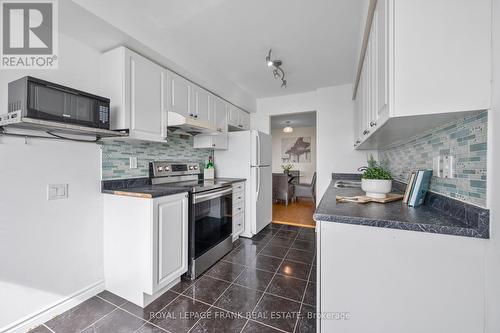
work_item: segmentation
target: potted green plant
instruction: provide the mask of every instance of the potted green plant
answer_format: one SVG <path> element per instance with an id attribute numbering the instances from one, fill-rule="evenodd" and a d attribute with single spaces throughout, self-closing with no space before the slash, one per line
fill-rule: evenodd
<path id="1" fill-rule="evenodd" d="M 373 155 L 370 155 L 368 161 L 368 167 L 360 168 L 363 172 L 362 177 L 362 190 L 366 192 L 366 196 L 376 198 L 386 198 L 387 194 L 391 192 L 392 188 L 392 177 L 390 171 L 384 166 L 380 164 L 374 159 Z"/>
<path id="2" fill-rule="evenodd" d="M 287 174 L 289 174 L 290 170 L 293 169 L 293 165 L 291 164 L 285 164 L 281 165 L 282 168 L 284 173 Z"/>

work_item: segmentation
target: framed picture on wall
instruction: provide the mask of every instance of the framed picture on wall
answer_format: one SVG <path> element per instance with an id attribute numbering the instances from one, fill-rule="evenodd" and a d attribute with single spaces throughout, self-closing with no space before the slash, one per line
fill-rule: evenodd
<path id="1" fill-rule="evenodd" d="M 281 145 L 281 157 L 282 163 L 311 163 L 311 137 L 288 137 L 282 138 Z"/>

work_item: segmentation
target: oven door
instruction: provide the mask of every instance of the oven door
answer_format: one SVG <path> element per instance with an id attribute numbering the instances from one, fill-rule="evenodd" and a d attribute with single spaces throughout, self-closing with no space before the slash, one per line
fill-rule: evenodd
<path id="1" fill-rule="evenodd" d="M 224 240 L 232 235 L 232 187 L 225 187 L 225 188 L 193 194 L 192 202 L 191 225 L 191 257 L 198 258 L 205 253 Z"/>

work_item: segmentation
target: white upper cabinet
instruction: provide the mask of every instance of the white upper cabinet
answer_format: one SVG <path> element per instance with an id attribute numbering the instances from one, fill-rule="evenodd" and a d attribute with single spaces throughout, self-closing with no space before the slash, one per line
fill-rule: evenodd
<path id="1" fill-rule="evenodd" d="M 101 58 L 101 90 L 103 95 L 111 98 L 111 113 L 110 117 L 111 129 L 129 129 L 130 133 L 129 137 L 133 139 L 162 142 L 166 140 L 168 126 L 185 126 L 190 129 L 201 129 L 202 135 L 223 134 L 228 132 L 228 124 L 235 130 L 248 130 L 250 126 L 250 118 L 249 114 L 175 73 L 124 47 L 119 47 L 103 54 Z M 227 146 L 227 136 L 219 136 L 215 139 L 209 139 L 211 147 L 222 149 Z"/>
<path id="2" fill-rule="evenodd" d="M 221 98 L 214 96 L 213 99 L 213 115 L 215 123 L 215 126 L 218 132 L 225 133 L 227 132 L 228 128 L 227 111 L 228 107 L 228 103 L 221 99 Z"/>
<path id="3" fill-rule="evenodd" d="M 106 53 L 102 56 L 101 71 L 102 75 L 101 86 L 102 94 L 111 99 L 111 129 L 130 129 L 130 138 L 154 141 L 165 141 L 167 134 L 167 117 L 166 113 L 167 99 L 166 93 L 167 81 L 167 72 L 164 68 L 133 52 L 123 47 L 119 47 Z"/>
<path id="4" fill-rule="evenodd" d="M 194 106 L 192 106 L 192 97 L 191 93 L 192 89 L 192 83 L 180 76 L 174 73 L 169 71 L 168 74 L 168 111 L 177 113 L 185 117 L 194 117 L 195 113 Z"/>
<path id="5" fill-rule="evenodd" d="M 388 55 L 388 13 L 388 7 L 387 0 L 379 0 L 374 15 L 374 22 L 373 24 L 375 32 L 371 35 L 376 36 L 377 41 L 377 45 L 375 49 L 376 55 L 376 69 L 377 75 L 376 80 L 377 102 L 377 121 L 383 123 L 388 117 Z"/>
<path id="6" fill-rule="evenodd" d="M 250 128 L 250 115 L 246 112 L 233 105 L 229 105 L 228 116 L 228 124 L 231 128 L 229 129 L 234 130 L 249 130 Z"/>
<path id="7" fill-rule="evenodd" d="M 366 149 L 382 148 L 396 141 L 416 135 L 430 128 L 430 123 L 434 127 L 463 116 L 470 112 L 490 109 L 491 86 L 491 0 L 460 1 L 452 0 L 417 1 L 403 0 L 378 0 L 373 11 L 373 20 L 368 20 L 371 24 L 360 75 L 355 92 L 356 120 L 355 144 L 357 148 Z"/>
<path id="8" fill-rule="evenodd" d="M 208 148 L 220 150 L 226 150 L 228 147 L 228 138 L 227 133 L 219 133 L 217 134 L 201 134 L 194 136 L 193 145 L 194 148 Z"/>
<path id="9" fill-rule="evenodd" d="M 244 130 L 249 130 L 250 128 L 250 114 L 244 111 L 240 110 L 241 111 L 239 117 L 239 127 L 243 129 Z"/>
<path id="10" fill-rule="evenodd" d="M 213 126 L 216 128 L 217 134 L 197 134 L 194 138 L 193 148 L 207 148 L 223 150 L 227 149 L 228 145 L 228 138 L 227 134 L 228 128 L 228 120 L 227 111 L 229 103 L 220 98 L 216 96 L 212 95 L 211 98 L 211 118 L 213 122 Z"/>
<path id="11" fill-rule="evenodd" d="M 234 127 L 238 127 L 239 123 L 239 114 L 240 110 L 236 107 L 233 105 L 229 105 L 228 108 L 228 125 Z"/>
<path id="12" fill-rule="evenodd" d="M 194 118 L 200 121 L 214 125 L 215 121 L 214 116 L 212 110 L 213 105 L 212 103 L 213 95 L 204 89 L 198 86 L 193 86 L 192 91 L 192 106 L 193 114 Z"/>
<path id="13" fill-rule="evenodd" d="M 403 116 L 418 114 L 425 114 L 486 109 L 490 108 L 491 54 L 491 11 L 492 5 L 490 0 L 459 1 L 455 0 L 411 1 L 391 0 L 388 4 L 393 4 L 394 28 L 393 38 L 395 59 L 392 63 L 394 74 L 393 90 L 395 94 L 393 98 L 395 114 Z"/>

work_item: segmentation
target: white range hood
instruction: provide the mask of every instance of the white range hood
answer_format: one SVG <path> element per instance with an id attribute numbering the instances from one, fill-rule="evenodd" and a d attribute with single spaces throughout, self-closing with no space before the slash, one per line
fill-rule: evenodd
<path id="1" fill-rule="evenodd" d="M 168 112 L 168 127 L 174 127 L 182 130 L 193 135 L 198 134 L 216 134 L 217 130 L 215 126 L 207 122 L 191 117 L 186 117 L 178 113 L 172 112 Z"/>

